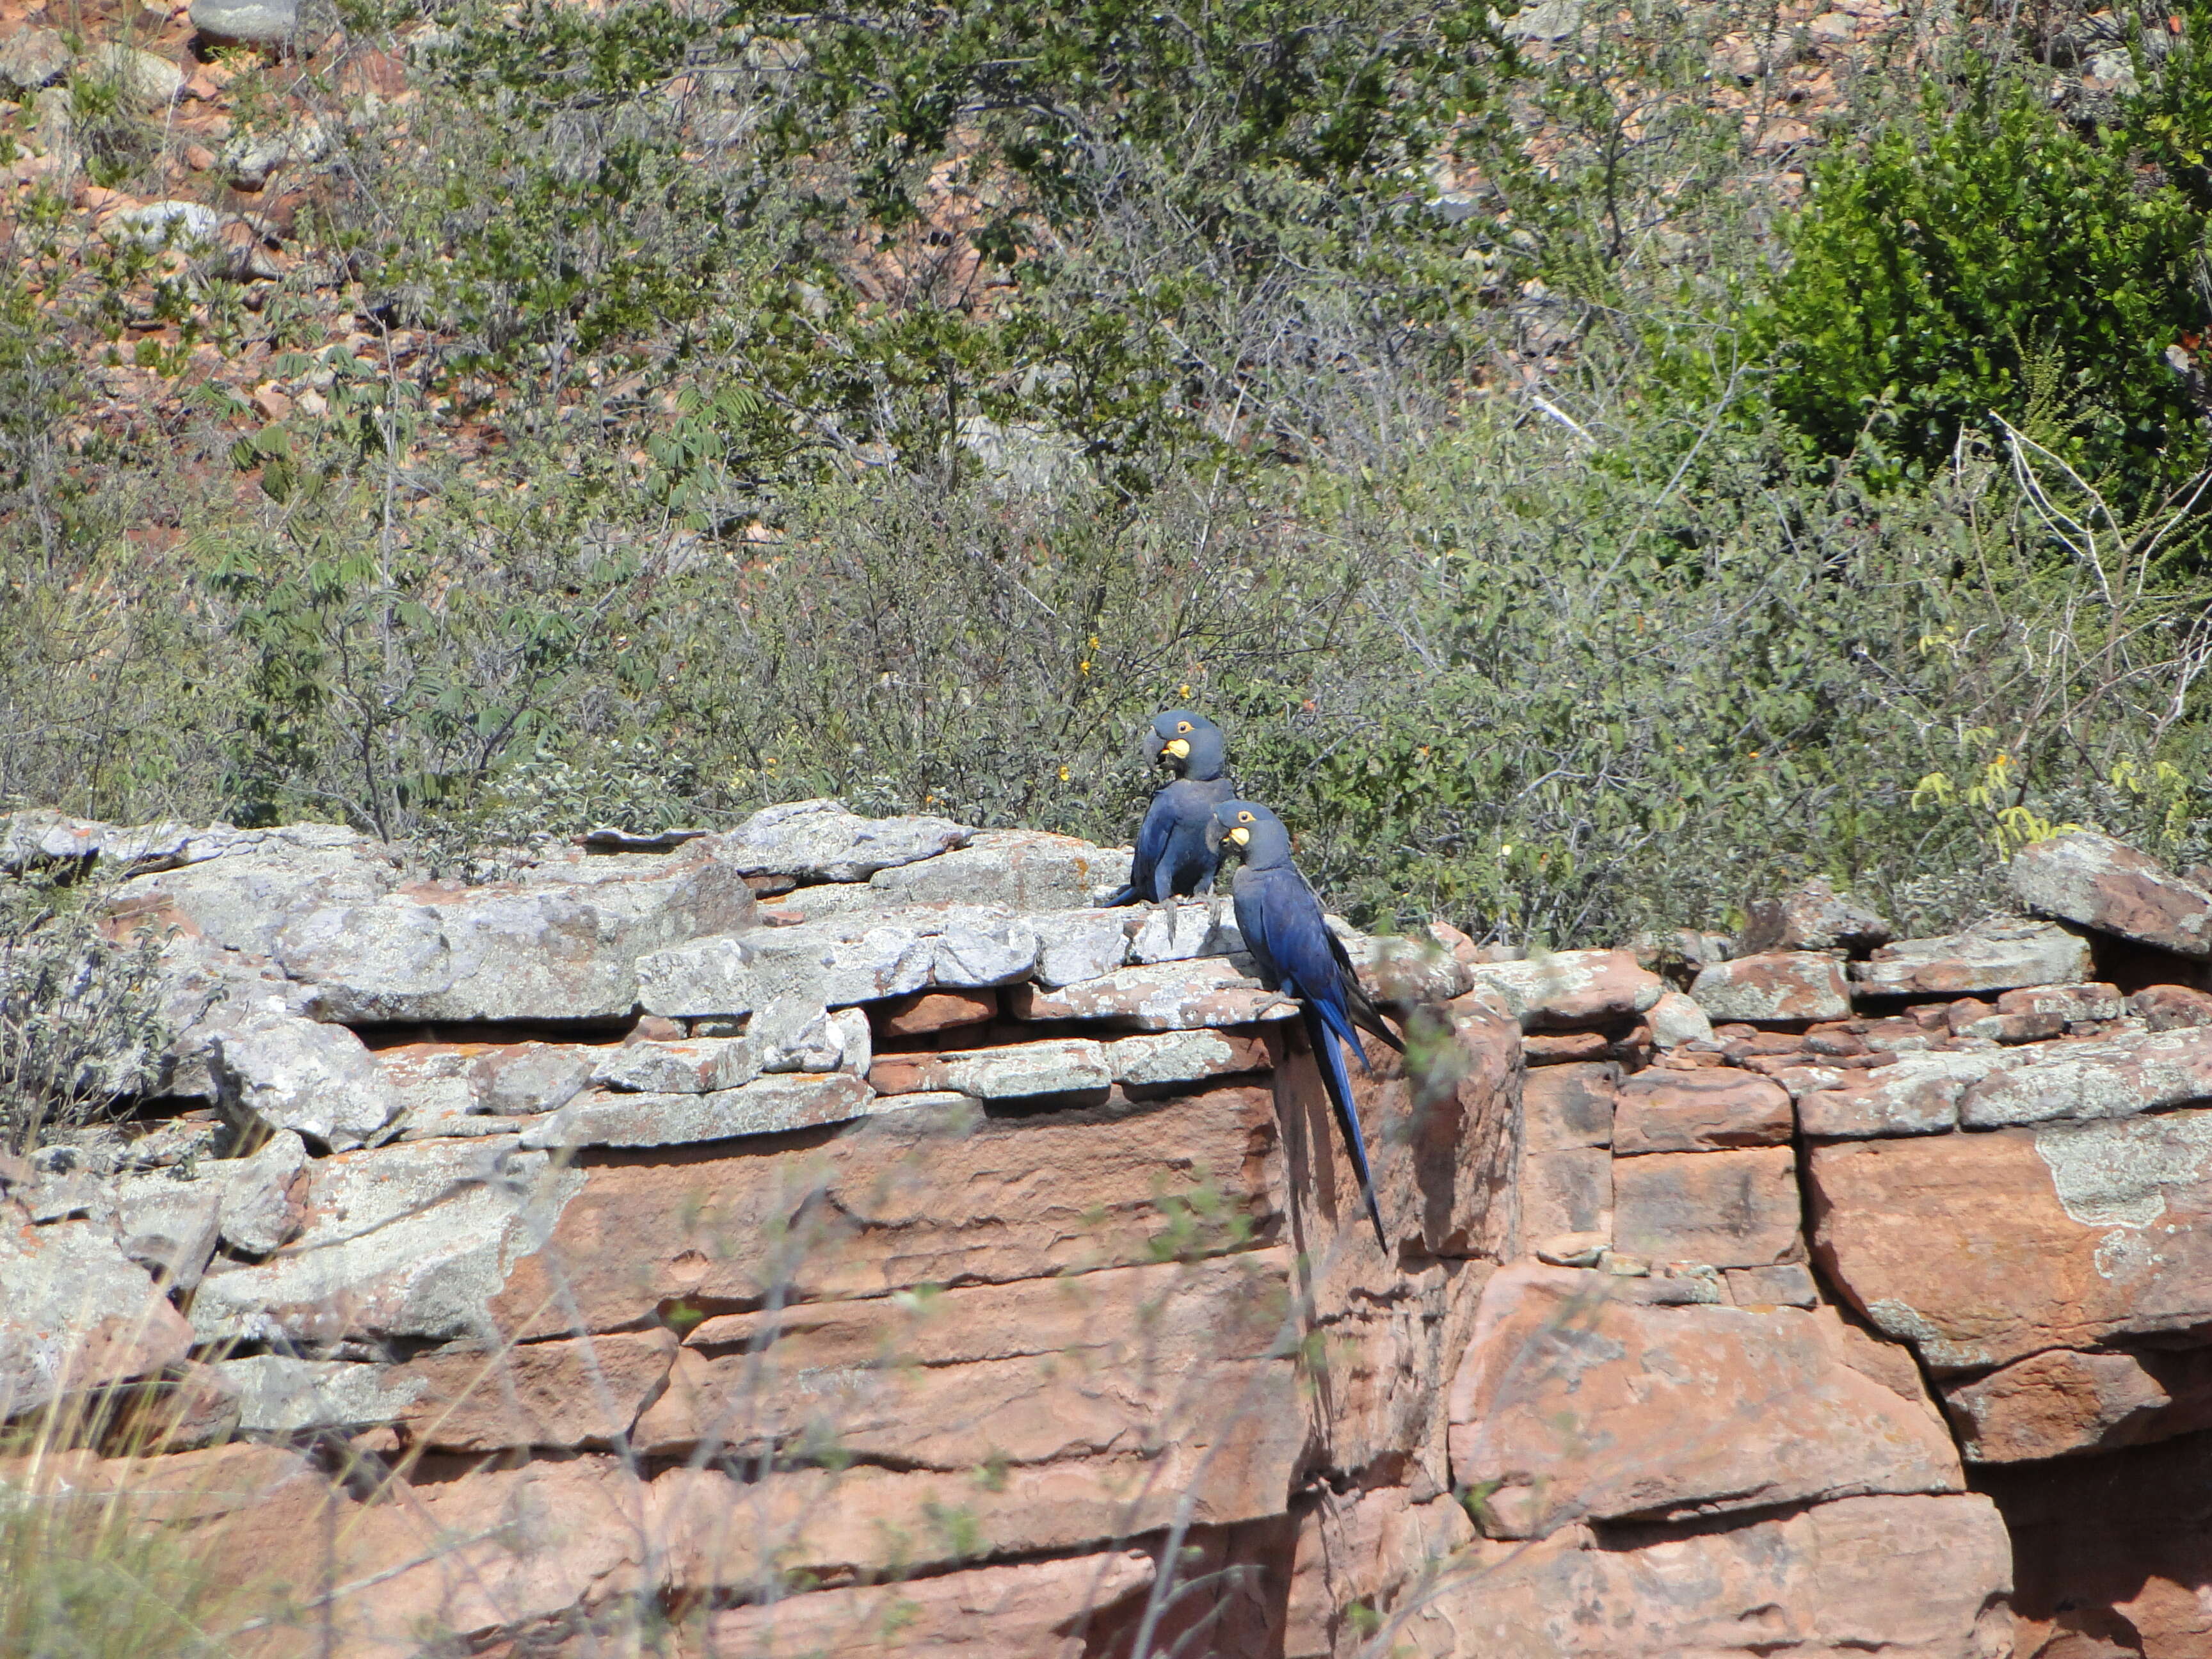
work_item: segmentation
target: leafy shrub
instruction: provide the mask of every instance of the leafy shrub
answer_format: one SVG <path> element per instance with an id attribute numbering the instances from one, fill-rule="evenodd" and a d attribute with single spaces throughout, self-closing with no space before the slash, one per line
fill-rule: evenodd
<path id="1" fill-rule="evenodd" d="M 2068 418 L 2047 440 L 2086 477 L 2111 478 L 2114 495 L 2131 511 L 2195 471 L 2209 454 L 2201 415 L 2162 354 L 2209 321 L 2198 282 L 2207 210 L 2166 173 L 2143 169 L 2129 130 L 2080 132 L 2059 119 L 2029 76 L 1980 66 L 1962 108 L 1948 109 L 1939 89 L 1885 122 L 1862 144 L 1841 145 L 1820 164 L 1805 213 L 1790 235 L 1792 259 L 1759 325 L 1778 356 L 1774 404 L 1828 455 L 1864 454 L 1878 479 L 1923 479 L 1950 459 L 1962 428 L 1988 429 L 1990 410 L 2022 424 L 2035 400 L 2035 360 L 2044 356 Z"/>

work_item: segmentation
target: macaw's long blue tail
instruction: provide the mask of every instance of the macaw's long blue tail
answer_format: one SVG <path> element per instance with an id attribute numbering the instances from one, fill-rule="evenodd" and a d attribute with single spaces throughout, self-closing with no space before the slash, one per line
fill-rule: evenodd
<path id="1" fill-rule="evenodd" d="M 1371 1178 L 1368 1158 L 1352 1098 L 1350 1079 L 1337 1036 L 1328 1012 L 1308 1000 L 1304 1012 L 1304 1023 L 1360 1185 L 1362 1194 L 1380 1246 L 1387 1255 L 1389 1245 Z M 1357 1037 L 1349 1038 L 1357 1048 Z"/>

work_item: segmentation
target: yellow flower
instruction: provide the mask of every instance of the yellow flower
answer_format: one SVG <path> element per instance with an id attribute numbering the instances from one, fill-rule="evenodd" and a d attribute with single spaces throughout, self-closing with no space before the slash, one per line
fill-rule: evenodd
<path id="1" fill-rule="evenodd" d="M 1070 769 L 1063 763 L 1059 769 L 1059 780 L 1063 782 L 1068 781 L 1070 778 Z"/>
<path id="2" fill-rule="evenodd" d="M 1079 672 L 1082 674 L 1087 676 L 1090 672 L 1091 665 L 1089 658 L 1080 661 L 1079 665 Z"/>

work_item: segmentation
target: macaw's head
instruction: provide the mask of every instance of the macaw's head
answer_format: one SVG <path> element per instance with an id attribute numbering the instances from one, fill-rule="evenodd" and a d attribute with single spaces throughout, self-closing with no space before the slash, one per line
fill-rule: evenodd
<path id="1" fill-rule="evenodd" d="M 1146 750 L 1152 759 L 1171 767 L 1177 775 L 1204 782 L 1221 777 L 1225 763 L 1225 742 L 1220 729 L 1204 716 L 1190 710 L 1176 709 L 1157 714 L 1146 738 Z"/>
<path id="2" fill-rule="evenodd" d="M 1267 807 L 1245 801 L 1233 800 L 1218 805 L 1207 826 L 1208 846 L 1218 850 L 1225 845 L 1238 851 L 1247 866 L 1258 869 L 1288 864 L 1291 859 L 1289 833 L 1276 815 Z"/>

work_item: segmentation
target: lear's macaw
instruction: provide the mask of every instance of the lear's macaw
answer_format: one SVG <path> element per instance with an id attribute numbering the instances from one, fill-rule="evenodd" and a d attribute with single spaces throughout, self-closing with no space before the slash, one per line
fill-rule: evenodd
<path id="1" fill-rule="evenodd" d="M 1152 759 L 1172 768 L 1176 775 L 1157 791 L 1139 830 L 1129 883 L 1104 902 L 1110 907 L 1147 902 L 1167 904 L 1174 898 L 1211 893 L 1219 856 L 1218 842 L 1209 840 L 1208 828 L 1215 806 L 1235 797 L 1236 787 L 1224 775 L 1224 739 L 1219 728 L 1200 714 L 1178 708 L 1157 715 L 1145 743 Z"/>
<path id="2" fill-rule="evenodd" d="M 1363 1027 L 1400 1053 L 1404 1047 L 1361 987 L 1343 944 L 1328 927 L 1321 903 L 1293 863 L 1288 832 L 1274 813 L 1263 806 L 1233 799 L 1214 808 L 1208 834 L 1217 849 L 1224 840 L 1243 855 L 1232 887 L 1237 926 L 1268 987 L 1297 998 L 1377 1237 L 1387 1253 L 1388 1247 L 1340 1044 L 1349 1044 L 1364 1072 L 1370 1067 L 1355 1025 Z"/>

